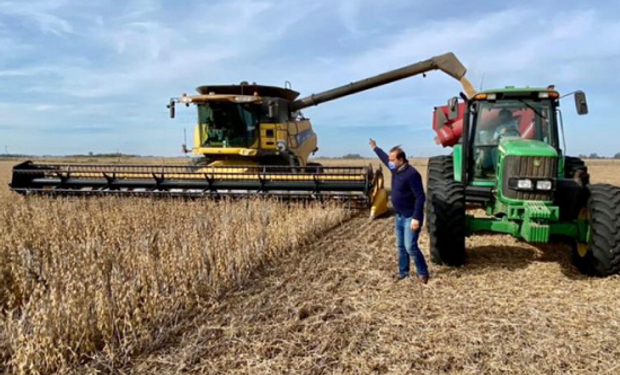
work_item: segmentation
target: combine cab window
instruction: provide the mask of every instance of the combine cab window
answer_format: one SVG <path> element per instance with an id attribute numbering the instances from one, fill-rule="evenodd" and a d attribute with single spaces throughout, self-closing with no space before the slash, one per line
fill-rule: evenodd
<path id="1" fill-rule="evenodd" d="M 227 102 L 211 102 L 198 105 L 198 120 L 203 132 L 205 140 L 203 146 L 210 147 L 241 147 L 246 148 L 251 146 L 255 142 L 258 135 L 259 114 L 260 106 L 253 104 L 239 104 Z"/>
<path id="2" fill-rule="evenodd" d="M 490 179 L 495 176 L 498 158 L 497 151 L 498 146 L 502 139 L 511 138 L 520 138 L 544 142 L 555 147 L 554 118 L 551 103 L 547 100 L 536 101 L 529 99 L 514 99 L 494 102 L 479 102 L 477 109 L 473 118 L 475 132 L 473 144 L 474 174 L 474 179 Z"/>

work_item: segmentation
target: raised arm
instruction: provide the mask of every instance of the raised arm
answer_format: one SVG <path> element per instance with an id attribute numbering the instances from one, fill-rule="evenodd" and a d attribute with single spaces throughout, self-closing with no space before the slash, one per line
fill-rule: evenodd
<path id="1" fill-rule="evenodd" d="M 373 150 L 377 155 L 384 165 L 388 166 L 389 161 L 389 157 L 388 156 L 382 149 L 377 146 L 376 142 L 372 139 L 371 138 L 369 143 Z"/>

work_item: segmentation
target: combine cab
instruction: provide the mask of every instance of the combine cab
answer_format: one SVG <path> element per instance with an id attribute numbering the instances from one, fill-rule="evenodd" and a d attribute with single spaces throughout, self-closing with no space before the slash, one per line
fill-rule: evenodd
<path id="1" fill-rule="evenodd" d="M 471 92 L 471 87 L 464 77 L 466 70 L 451 52 L 398 69 L 300 99 L 298 92 L 285 88 L 243 83 L 239 85 L 210 85 L 197 87 L 198 95 L 184 95 L 171 99 L 169 104 L 170 116 L 174 119 L 177 105 L 196 106 L 198 116 L 192 149 L 183 149 L 195 157 L 191 166 L 78 165 L 58 164 L 51 165 L 27 162 L 14 167 L 11 189 L 21 194 L 80 195 L 130 195 L 206 197 L 259 195 L 291 199 L 336 200 L 347 202 L 351 207 L 370 208 L 370 217 L 375 217 L 387 211 L 387 195 L 383 188 L 383 177 L 381 169 L 374 171 L 369 167 L 328 167 L 308 162 L 310 156 L 317 151 L 317 137 L 309 120 L 301 114 L 302 109 L 430 71 L 439 70 L 461 81 L 466 91 Z"/>
<path id="2" fill-rule="evenodd" d="M 559 95 L 553 88 L 508 88 L 483 91 L 471 97 L 464 96 L 460 104 L 457 98 L 451 99 L 448 105 L 435 109 L 433 127 L 437 134 L 437 142 L 445 147 L 453 147 L 453 155 L 432 157 L 428 165 L 428 200 L 427 204 L 428 226 L 432 259 L 438 263 L 457 266 L 466 263 L 465 237 L 481 233 L 499 233 L 508 234 L 532 243 L 546 243 L 555 237 L 566 239 L 572 244 L 573 262 L 583 273 L 604 276 L 620 272 L 620 196 L 620 188 L 604 184 L 590 184 L 587 167 L 582 160 L 565 155 Z M 585 94 L 579 91 L 574 94 L 577 111 L 580 115 L 588 113 Z M 485 210 L 486 215 L 474 215 L 471 209 Z"/>

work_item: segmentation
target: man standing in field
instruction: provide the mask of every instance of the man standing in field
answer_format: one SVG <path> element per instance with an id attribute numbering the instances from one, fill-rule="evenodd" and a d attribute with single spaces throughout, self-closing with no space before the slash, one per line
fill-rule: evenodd
<path id="1" fill-rule="evenodd" d="M 429 274 L 426 261 L 418 245 L 418 241 L 423 222 L 423 217 L 425 197 L 421 176 L 417 170 L 409 164 L 404 151 L 398 146 L 391 149 L 388 156 L 371 138 L 369 144 L 382 162 L 388 167 L 392 174 L 391 200 L 396 215 L 395 220 L 395 230 L 398 255 L 398 262 L 399 272 L 394 275 L 394 280 L 399 281 L 409 276 L 410 268 L 410 258 L 413 258 L 419 280 L 423 284 L 428 284 Z"/>

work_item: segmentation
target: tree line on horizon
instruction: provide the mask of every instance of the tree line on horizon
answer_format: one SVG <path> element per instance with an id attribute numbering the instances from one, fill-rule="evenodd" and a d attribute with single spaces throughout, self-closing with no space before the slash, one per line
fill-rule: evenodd
<path id="1" fill-rule="evenodd" d="M 86 154 L 51 155 L 40 155 L 18 154 L 0 154 L 0 158 L 35 158 L 56 157 L 79 158 L 122 158 L 159 157 L 152 155 L 143 155 L 119 153 L 118 152 L 110 153 L 96 153 L 90 152 Z M 620 152 L 619 152 L 612 156 L 601 156 L 596 153 L 590 153 L 589 155 L 583 154 L 579 154 L 578 157 L 584 159 L 620 159 Z M 356 153 L 350 153 L 337 157 L 320 156 L 320 159 L 366 159 L 369 157 Z"/>

